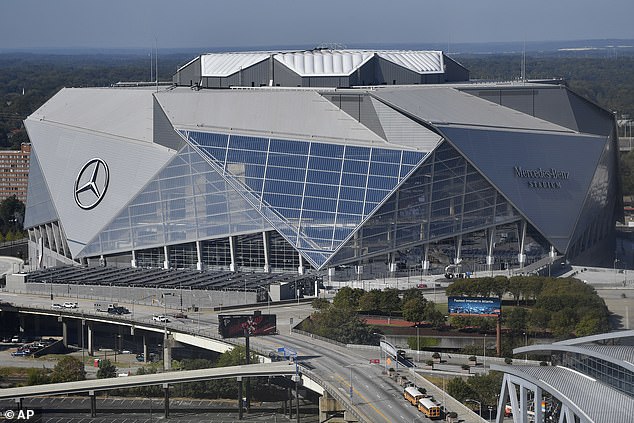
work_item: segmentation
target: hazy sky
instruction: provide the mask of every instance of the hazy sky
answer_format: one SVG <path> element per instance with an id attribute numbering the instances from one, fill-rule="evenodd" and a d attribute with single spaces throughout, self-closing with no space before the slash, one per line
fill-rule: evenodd
<path id="1" fill-rule="evenodd" d="M 634 0 L 628 0 L 387 0 L 321 0 L 317 1 L 289 0 L 224 0 L 105 0 L 0 0 L 0 49 L 47 48 L 149 48 L 157 42 L 159 48 L 205 48 L 304 45 L 312 46 L 324 43 L 336 43 L 351 47 L 379 43 L 448 43 L 511 41 L 532 41 L 625 38 L 634 39 Z"/>

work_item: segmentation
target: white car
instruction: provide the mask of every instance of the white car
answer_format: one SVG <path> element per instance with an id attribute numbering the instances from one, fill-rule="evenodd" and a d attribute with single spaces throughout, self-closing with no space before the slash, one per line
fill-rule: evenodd
<path id="1" fill-rule="evenodd" d="M 75 302 L 64 302 L 63 305 L 64 308 L 71 308 L 73 309 L 78 308 L 78 304 Z"/>
<path id="2" fill-rule="evenodd" d="M 57 303 L 53 303 L 51 307 L 54 309 L 60 309 L 64 308 L 63 305 Z"/>
<path id="3" fill-rule="evenodd" d="M 154 315 L 153 318 L 154 321 L 162 322 L 166 323 L 170 321 L 169 320 L 167 316 L 161 315 Z"/>

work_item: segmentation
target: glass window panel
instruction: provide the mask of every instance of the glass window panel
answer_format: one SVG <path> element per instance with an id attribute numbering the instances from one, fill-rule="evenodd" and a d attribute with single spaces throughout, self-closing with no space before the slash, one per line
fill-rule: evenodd
<path id="1" fill-rule="evenodd" d="M 305 178 L 305 169 L 286 168 L 280 167 L 268 166 L 267 169 L 266 179 L 288 180 L 290 181 L 303 182 Z"/>
<path id="2" fill-rule="evenodd" d="M 370 202 L 366 202 L 364 211 L 364 215 L 369 215 L 374 209 L 378 204 L 379 203 Z"/>
<path id="3" fill-rule="evenodd" d="M 366 175 L 368 172 L 368 162 L 365 162 L 353 160 L 344 160 L 343 171 L 345 172 Z"/>
<path id="4" fill-rule="evenodd" d="M 346 159 L 351 159 L 365 161 L 369 161 L 370 157 L 370 149 L 365 147 L 346 146 L 345 155 Z"/>
<path id="5" fill-rule="evenodd" d="M 377 148 L 372 148 L 372 162 L 380 162 L 396 164 L 400 164 L 401 158 L 401 150 L 392 150 Z"/>
<path id="6" fill-rule="evenodd" d="M 343 186 L 355 187 L 365 189 L 367 179 L 366 175 L 362 175 L 346 173 L 342 173 L 341 184 Z"/>
<path id="7" fill-rule="evenodd" d="M 339 202 L 339 207 L 338 211 L 340 212 L 353 214 L 357 214 L 361 215 L 363 212 L 363 203 L 358 201 L 343 201 L 343 200 Z"/>
<path id="8" fill-rule="evenodd" d="M 336 200 L 332 199 L 311 197 L 304 197 L 303 210 L 311 210 L 322 211 L 335 212 L 337 204 Z"/>
<path id="9" fill-rule="evenodd" d="M 329 198 L 336 199 L 338 196 L 338 192 L 339 190 L 337 185 L 327 185 L 308 183 L 306 186 L 305 195 L 309 196 L 325 198 Z"/>
<path id="10" fill-rule="evenodd" d="M 232 135 L 230 138 L 229 149 L 243 150 L 262 151 L 266 152 L 268 148 L 268 138 L 250 137 L 246 136 Z"/>
<path id="11" fill-rule="evenodd" d="M 375 188 L 389 190 L 393 189 L 396 185 L 398 181 L 397 178 L 391 177 L 387 177 L 370 175 L 368 181 L 368 188 Z"/>
<path id="12" fill-rule="evenodd" d="M 266 163 L 266 152 L 260 152 L 248 151 L 233 149 L 229 149 L 227 155 L 227 162 L 236 163 L 256 164 L 263 165 Z"/>
<path id="13" fill-rule="evenodd" d="M 322 171 L 308 170 L 307 181 L 317 183 L 324 184 L 339 185 L 340 177 L 340 173 Z"/>
<path id="14" fill-rule="evenodd" d="M 333 235 L 334 240 L 339 241 L 341 241 L 345 239 L 353 230 L 352 228 L 340 227 L 336 227 L 334 231 L 334 237 Z"/>
<path id="15" fill-rule="evenodd" d="M 273 206 L 287 208 L 293 208 L 300 209 L 302 197 L 301 196 L 280 194 L 265 193 L 264 196 L 263 201 Z"/>
<path id="16" fill-rule="evenodd" d="M 277 213 L 278 212 L 287 219 L 299 219 L 300 217 L 301 211 L 299 208 L 301 205 L 301 197 L 300 200 L 300 206 L 298 206 L 298 208 L 293 209 L 278 207 L 276 209 Z"/>
<path id="17" fill-rule="evenodd" d="M 310 157 L 309 164 L 309 169 L 316 170 L 321 170 L 337 172 L 341 172 L 341 159 L 335 159 L 319 157 Z"/>
<path id="18" fill-rule="evenodd" d="M 402 159 L 402 163 L 404 164 L 415 165 L 424 157 L 425 153 L 410 151 L 403 151 Z"/>
<path id="19" fill-rule="evenodd" d="M 257 194 L 259 194 L 260 193 L 262 189 L 263 181 L 262 179 L 254 178 L 247 178 L 246 180 L 246 184 L 249 189 Z"/>
<path id="20" fill-rule="evenodd" d="M 402 165 L 401 168 L 400 172 L 400 176 L 401 178 L 405 176 L 411 171 L 414 169 L 414 166 L 412 166 Z"/>
<path id="21" fill-rule="evenodd" d="M 362 188 L 345 187 L 341 187 L 339 197 L 340 199 L 347 200 L 363 201 L 365 197 L 365 190 Z"/>
<path id="22" fill-rule="evenodd" d="M 316 224 L 324 224 L 322 223 L 331 224 L 335 219 L 335 214 L 327 212 L 311 210 L 305 210 L 302 214 L 302 225 L 310 225 L 311 223 Z"/>
<path id="23" fill-rule="evenodd" d="M 316 143 L 312 143 L 310 153 L 312 157 L 316 156 L 330 158 L 339 158 L 343 157 L 344 146 L 335 144 Z"/>
<path id="24" fill-rule="evenodd" d="M 289 153 L 301 155 L 307 155 L 309 151 L 309 143 L 301 141 L 294 141 L 275 139 L 271 139 L 270 144 L 270 152 Z"/>
<path id="25" fill-rule="evenodd" d="M 399 165 L 373 162 L 370 165 L 370 174 L 373 175 L 385 176 L 398 177 L 399 175 Z"/>
<path id="26" fill-rule="evenodd" d="M 305 169 L 307 162 L 307 156 L 303 155 L 282 154 L 278 153 L 269 153 L 268 164 L 270 166 L 278 166 L 288 168 L 294 168 Z"/>
<path id="27" fill-rule="evenodd" d="M 206 153 L 214 159 L 219 162 L 223 163 L 225 162 L 226 154 L 226 148 L 222 148 L 204 147 L 203 149 L 205 153 Z"/>
<path id="28" fill-rule="evenodd" d="M 279 193 L 289 195 L 297 195 L 302 196 L 304 187 L 302 183 L 286 181 L 270 180 L 266 180 L 264 191 L 270 193 Z"/>
<path id="29" fill-rule="evenodd" d="M 351 230 L 355 229 L 357 224 L 361 221 L 361 216 L 359 215 L 346 214 L 341 212 L 337 214 L 337 227 L 347 227 Z"/>
<path id="30" fill-rule="evenodd" d="M 228 135 L 223 134 L 219 134 L 196 132 L 190 132 L 189 135 L 190 139 L 203 146 L 218 147 L 222 147 L 226 148 L 227 145 Z"/>

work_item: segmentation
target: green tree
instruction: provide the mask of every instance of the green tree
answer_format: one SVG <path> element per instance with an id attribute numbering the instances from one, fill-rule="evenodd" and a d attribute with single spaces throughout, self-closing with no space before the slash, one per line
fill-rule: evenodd
<path id="1" fill-rule="evenodd" d="M 33 368 L 29 368 L 27 371 L 27 379 L 26 384 L 30 386 L 33 385 L 37 385 L 46 384 L 51 382 L 49 375 L 50 371 L 46 369 Z"/>
<path id="2" fill-rule="evenodd" d="M 380 310 L 386 313 L 390 313 L 401 309 L 401 301 L 398 290 L 394 288 L 388 288 L 381 292 L 380 303 Z"/>
<path id="3" fill-rule="evenodd" d="M 380 310 L 381 302 L 381 290 L 371 290 L 363 293 L 359 300 L 359 304 L 358 308 L 362 311 L 376 311 Z"/>
<path id="4" fill-rule="evenodd" d="M 105 360 L 100 360 L 98 369 L 97 374 L 97 378 L 113 378 L 117 376 L 117 369 L 115 365 L 108 359 L 103 359 Z"/>
<path id="5" fill-rule="evenodd" d="M 331 306 L 331 304 L 327 299 L 323 298 L 315 298 L 311 303 L 311 305 L 314 309 L 319 310 L 327 308 Z"/>
<path id="6" fill-rule="evenodd" d="M 85 380 L 85 372 L 83 363 L 77 358 L 70 356 L 63 356 L 58 362 L 53 369 L 50 379 L 53 383 L 74 381 Z"/>
<path id="7" fill-rule="evenodd" d="M 337 293 L 333 299 L 333 303 L 334 307 L 339 308 L 345 308 L 355 310 L 359 307 L 359 301 L 364 292 L 362 289 L 356 288 L 352 288 L 347 286 L 339 289 Z"/>
<path id="8" fill-rule="evenodd" d="M 463 402 L 465 399 L 474 398 L 475 393 L 470 385 L 466 382 L 460 378 L 452 378 L 447 384 L 447 393 L 459 401 Z"/>
<path id="9" fill-rule="evenodd" d="M 426 300 L 422 299 L 411 298 L 403 304 L 402 310 L 403 318 L 407 321 L 417 324 L 424 320 L 426 315 L 426 308 L 427 304 Z"/>
<path id="10" fill-rule="evenodd" d="M 519 307 L 515 307 L 506 313 L 505 322 L 506 326 L 515 334 L 521 333 L 527 330 L 528 324 L 528 317 L 529 313 L 525 308 Z"/>

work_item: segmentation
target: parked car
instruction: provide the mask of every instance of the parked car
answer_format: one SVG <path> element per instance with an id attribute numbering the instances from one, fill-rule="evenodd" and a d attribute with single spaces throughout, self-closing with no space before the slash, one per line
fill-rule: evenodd
<path id="1" fill-rule="evenodd" d="M 73 309 L 78 308 L 78 303 L 76 302 L 64 302 L 63 305 L 64 308 L 69 308 Z"/>
<path id="2" fill-rule="evenodd" d="M 54 309 L 62 309 L 65 307 L 61 304 L 57 303 L 53 303 L 51 307 Z"/>
<path id="3" fill-rule="evenodd" d="M 17 335 L 12 337 L 10 342 L 13 343 L 18 343 L 22 342 L 21 338 Z"/>
<path id="4" fill-rule="evenodd" d="M 162 322 L 166 323 L 170 321 L 169 320 L 167 316 L 161 315 L 154 315 L 153 318 L 154 321 Z"/>
<path id="5" fill-rule="evenodd" d="M 11 355 L 15 357 L 20 356 L 26 356 L 30 354 L 30 352 L 22 351 L 16 351 L 11 353 Z"/>

